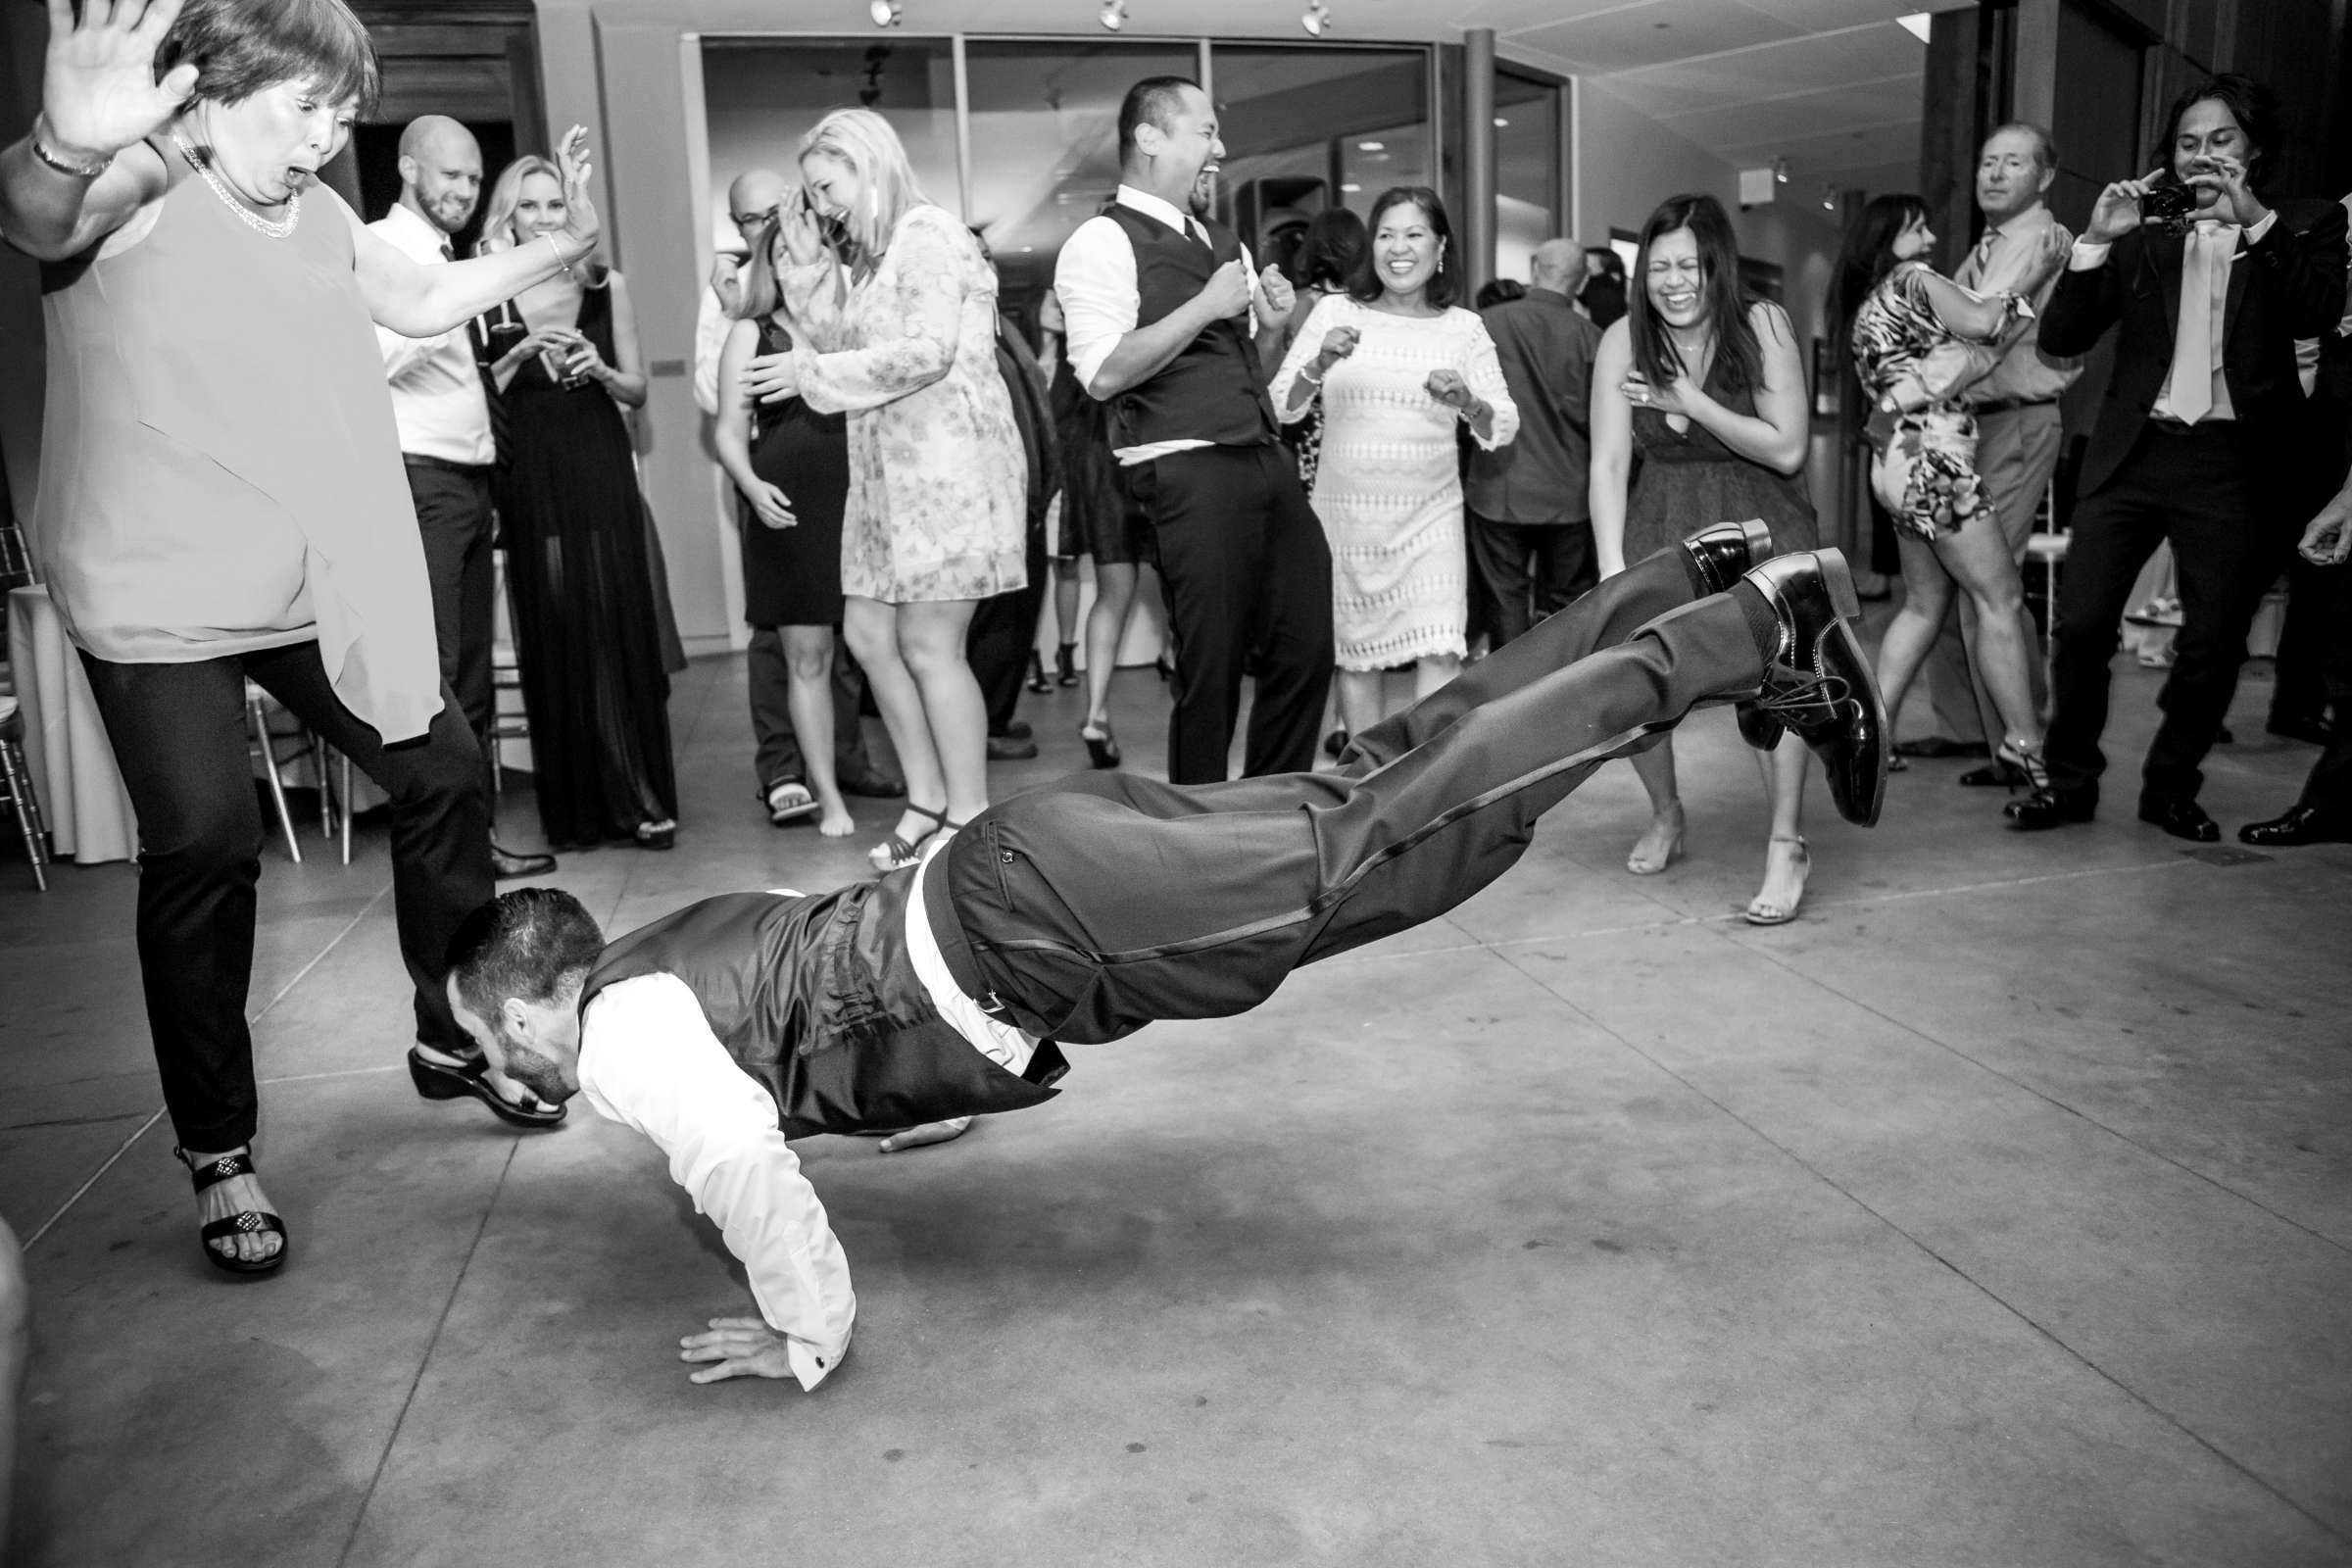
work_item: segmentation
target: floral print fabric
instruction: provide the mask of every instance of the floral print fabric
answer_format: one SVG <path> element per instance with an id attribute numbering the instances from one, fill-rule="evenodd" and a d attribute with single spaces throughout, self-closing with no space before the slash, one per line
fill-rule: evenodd
<path id="1" fill-rule="evenodd" d="M 1937 317 L 1926 290 L 1931 270 L 1923 262 L 1905 261 L 1879 283 L 1857 312 L 1849 337 L 1859 379 L 1875 405 L 1866 432 L 1873 446 L 1872 488 L 1898 527 L 1928 541 L 1956 530 L 1984 504 L 1975 464 L 1978 427 L 1970 411 L 1951 397 L 1964 357 L 1955 351 L 1960 340 Z"/>

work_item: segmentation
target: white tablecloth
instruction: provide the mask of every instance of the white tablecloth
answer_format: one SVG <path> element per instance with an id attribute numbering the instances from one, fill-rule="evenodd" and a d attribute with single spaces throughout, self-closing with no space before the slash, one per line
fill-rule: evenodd
<path id="1" fill-rule="evenodd" d="M 138 842 L 135 818 L 84 672 L 44 589 L 34 586 L 10 590 L 8 622 L 10 662 L 24 722 L 26 760 L 57 856 L 82 864 L 134 858 Z"/>

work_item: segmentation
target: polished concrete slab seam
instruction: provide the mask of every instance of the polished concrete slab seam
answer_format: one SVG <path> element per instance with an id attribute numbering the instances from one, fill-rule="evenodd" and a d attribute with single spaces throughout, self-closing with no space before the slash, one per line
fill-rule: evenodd
<path id="1" fill-rule="evenodd" d="M 2075 1345 L 1922 1237 L 1705 1087 L 1578 1003 L 1543 975 L 1505 952 L 1494 955 L 1597 1030 L 1881 1225 L 2063 1353 L 2332 1540 L 2352 1544 L 2352 1537 Z M 2205 1174 L 2142 1144 L 2004 1072 L 1788 963 L 1759 947 L 1734 941 L 1737 929 L 1721 933 L 1723 941 L 1774 965 L 1794 980 L 1813 987 L 2029 1095 L 2121 1142 L 2339 1251 L 2339 1245 Z"/>

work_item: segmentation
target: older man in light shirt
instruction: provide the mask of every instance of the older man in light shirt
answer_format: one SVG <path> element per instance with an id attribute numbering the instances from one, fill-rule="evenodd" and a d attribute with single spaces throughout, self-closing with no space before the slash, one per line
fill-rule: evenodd
<path id="1" fill-rule="evenodd" d="M 1979 420 L 1978 470 L 2000 526 L 2021 563 L 2039 504 L 2054 474 L 2063 445 L 2058 399 L 2081 373 L 2081 361 L 2048 357 L 2034 342 L 2034 321 L 2021 319 L 1995 344 L 1967 346 L 1977 365 L 1976 377 L 1960 394 Z M 2033 261 L 2049 229 L 2060 226 L 2043 200 L 2057 172 L 2057 152 L 2047 130 L 2026 122 L 1998 126 L 1984 142 L 1976 173 L 1976 196 L 1987 228 L 1953 276 L 1963 285 L 1986 294 L 2012 290 Z M 1901 755 L 1987 757 L 2004 730 L 1988 696 L 1975 680 L 1965 646 L 1974 636 L 1975 607 L 1966 595 L 1955 595 L 1955 608 L 1926 664 L 1936 720 L 1935 735 L 1897 747 Z M 2012 783 L 2010 766 L 1990 760 L 1960 777 L 1964 785 Z M 2029 665 L 2036 709 L 2046 700 L 2043 668 L 2037 660 Z M 2037 640 L 2030 612 L 2021 607 L 2021 631 L 2029 648 Z M 2033 299 L 2037 313 L 2045 306 L 2057 280 L 2054 274 Z"/>
<path id="2" fill-rule="evenodd" d="M 459 328 L 424 340 L 404 337 L 379 325 L 375 329 L 384 360 L 405 466 L 426 560 L 441 670 L 475 735 L 486 735 L 494 715 L 494 597 L 492 478 L 499 452 L 479 347 L 470 328 Z M 431 114 L 412 122 L 403 132 L 398 155 L 403 193 L 388 214 L 368 226 L 413 260 L 430 266 L 454 260 L 453 238 L 472 217 L 482 189 L 482 159 L 476 139 L 456 120 Z M 493 843 L 493 862 L 499 878 L 543 875 L 557 867 L 553 855 L 513 853 Z"/>

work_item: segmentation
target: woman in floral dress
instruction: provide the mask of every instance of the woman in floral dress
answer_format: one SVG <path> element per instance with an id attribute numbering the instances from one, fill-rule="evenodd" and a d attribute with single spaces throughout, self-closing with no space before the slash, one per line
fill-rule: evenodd
<path id="1" fill-rule="evenodd" d="M 1979 677 L 2005 725 L 1997 756 L 2042 787 L 2041 723 L 2030 690 L 2030 651 L 2020 629 L 2020 569 L 1975 470 L 1976 419 L 1957 397 L 1974 365 L 1961 344 L 1993 341 L 2031 308 L 2026 300 L 2065 261 L 2064 232 L 2056 228 L 2017 293 L 1983 297 L 1937 274 L 1924 259 L 1936 243 L 1925 206 L 1915 195 L 1886 195 L 1872 200 L 1848 239 L 1839 266 L 1839 302 L 1862 388 L 1871 400 L 1872 487 L 1894 521 L 1906 596 L 1883 640 L 1876 673 L 1888 714 L 1899 716 L 1901 702 L 1947 615 L 1956 586 L 1974 601 L 1978 618 L 1971 651 Z"/>
<path id="2" fill-rule="evenodd" d="M 996 278 L 976 240 L 956 219 L 922 197 L 898 137 L 883 117 L 863 109 L 831 113 L 800 144 L 804 190 L 788 197 L 781 220 L 791 263 L 781 280 L 795 331 L 792 351 L 753 362 L 753 390 L 764 398 L 797 392 L 812 411 L 848 413 L 851 480 L 843 536 L 844 634 L 867 675 L 908 785 L 907 807 L 894 833 L 868 855 L 877 870 L 912 864 L 932 836 L 952 831 L 986 806 L 986 710 L 964 654 L 966 629 L 978 601 L 1024 586 L 1024 455 L 995 359 Z"/>

